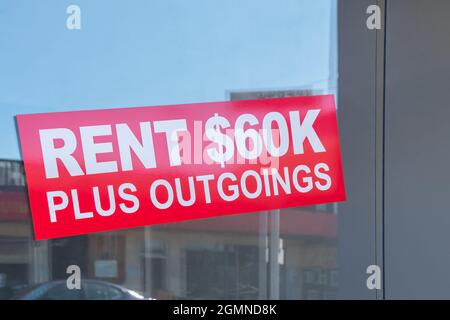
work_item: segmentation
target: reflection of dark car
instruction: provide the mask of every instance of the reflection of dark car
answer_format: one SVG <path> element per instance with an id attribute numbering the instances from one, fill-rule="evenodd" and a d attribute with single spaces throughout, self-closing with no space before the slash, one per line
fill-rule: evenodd
<path id="1" fill-rule="evenodd" d="M 115 284 L 96 280 L 81 280 L 81 289 L 68 289 L 65 281 L 53 281 L 40 284 L 29 288 L 19 293 L 12 299 L 25 300 L 141 300 L 145 298 L 138 293 Z"/>

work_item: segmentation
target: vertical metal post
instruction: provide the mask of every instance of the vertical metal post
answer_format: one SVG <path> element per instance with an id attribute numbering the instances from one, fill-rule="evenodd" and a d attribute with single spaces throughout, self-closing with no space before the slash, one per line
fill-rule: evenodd
<path id="1" fill-rule="evenodd" d="M 375 263 L 381 268 L 382 276 L 384 280 L 384 166 L 385 116 L 385 106 L 384 102 L 385 90 L 385 46 L 386 28 L 385 24 L 386 20 L 386 0 L 377 0 L 377 5 L 380 7 L 383 19 L 382 28 L 376 31 L 376 64 L 375 68 L 376 76 L 376 93 L 375 112 L 376 116 L 375 133 L 375 166 Z M 383 281 L 381 289 L 376 291 L 376 299 L 384 299 L 384 281 Z"/>
<path id="2" fill-rule="evenodd" d="M 151 289 L 151 284 L 153 280 L 152 278 L 151 280 L 152 275 L 151 270 L 151 247 L 150 243 L 151 239 L 151 228 L 146 226 L 145 228 L 144 226 L 144 252 L 143 256 L 144 262 L 144 269 L 143 271 L 145 275 L 144 291 L 146 296 L 151 297 L 152 297 L 153 293 Z"/>
<path id="3" fill-rule="evenodd" d="M 268 232 L 269 228 L 268 219 L 269 211 L 265 211 L 260 213 L 259 214 L 259 239 L 258 248 L 259 252 L 258 256 L 259 264 L 258 268 L 259 286 L 258 298 L 263 300 L 268 298 L 268 292 L 267 279 L 268 281 L 267 272 L 267 267 L 269 255 L 268 238 Z"/>
<path id="4" fill-rule="evenodd" d="M 269 274 L 270 288 L 269 299 L 275 300 L 279 299 L 280 275 L 279 259 L 280 241 L 280 210 L 279 209 L 275 210 L 271 210 L 269 213 L 270 223 L 269 260 Z"/>

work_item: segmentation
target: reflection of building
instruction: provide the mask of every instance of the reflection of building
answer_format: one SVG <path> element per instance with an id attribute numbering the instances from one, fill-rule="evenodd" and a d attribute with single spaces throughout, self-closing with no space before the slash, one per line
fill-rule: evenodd
<path id="1" fill-rule="evenodd" d="M 0 285 L 15 290 L 37 283 L 66 277 L 66 267 L 72 264 L 79 264 L 84 278 L 97 278 L 116 283 L 152 296 L 162 298 L 206 298 L 253 299 L 266 296 L 268 277 L 279 277 L 281 298 L 329 298 L 335 295 L 337 284 L 337 215 L 306 208 L 282 209 L 279 229 L 282 240 L 279 261 L 281 271 L 278 275 L 267 272 L 267 240 L 261 250 L 260 222 L 261 214 L 256 213 L 190 221 L 179 223 L 93 234 L 47 241 L 33 241 L 31 217 L 28 208 L 21 162 L 1 161 L 0 169 Z"/>
<path id="2" fill-rule="evenodd" d="M 0 161 L 0 277 L 5 280 L 1 282 L 0 291 L 5 294 L 6 288 L 18 290 L 31 284 L 48 280 L 48 269 L 47 246 L 46 242 L 38 243 L 31 241 L 31 219 L 27 203 L 27 196 L 25 190 L 25 182 L 22 163 L 16 161 Z"/>

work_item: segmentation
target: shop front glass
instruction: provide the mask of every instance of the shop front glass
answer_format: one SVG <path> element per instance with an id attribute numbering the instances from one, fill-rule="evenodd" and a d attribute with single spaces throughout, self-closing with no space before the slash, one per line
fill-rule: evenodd
<path id="1" fill-rule="evenodd" d="M 27 200 L 26 185 L 14 118 L 16 114 L 157 105 L 311 95 L 332 93 L 337 98 L 337 0 L 302 1 L 298 0 L 199 1 L 167 0 L 103 1 L 76 0 L 81 19 L 80 29 L 70 30 L 66 25 L 68 1 L 44 1 L 4 0 L 0 2 L 0 159 L 0 235 L 0 298 L 10 298 L 32 288 L 43 288 L 44 294 L 36 297 L 48 299 L 122 299 L 122 295 L 115 285 L 132 290 L 141 296 L 162 299 L 334 299 L 339 288 L 338 231 L 339 204 L 330 204 L 252 213 L 92 234 L 35 242 Z M 79 265 L 83 279 L 102 282 L 86 282 L 82 291 L 75 294 L 58 286 L 58 280 L 66 280 L 69 265 Z"/>

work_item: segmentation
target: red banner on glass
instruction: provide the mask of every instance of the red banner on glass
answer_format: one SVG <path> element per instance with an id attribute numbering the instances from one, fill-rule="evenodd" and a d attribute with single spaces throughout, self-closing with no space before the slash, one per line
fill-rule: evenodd
<path id="1" fill-rule="evenodd" d="M 36 239 L 40 240 L 103 231 L 274 209 L 341 201 L 345 201 L 345 194 L 335 105 L 333 95 L 162 106 L 20 115 L 17 119 Z"/>

